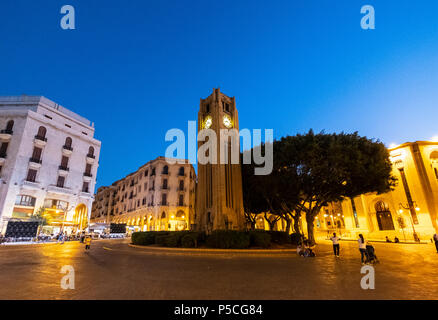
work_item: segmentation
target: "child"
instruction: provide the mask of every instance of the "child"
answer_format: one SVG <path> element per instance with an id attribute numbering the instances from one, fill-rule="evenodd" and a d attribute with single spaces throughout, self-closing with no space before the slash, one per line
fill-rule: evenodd
<path id="1" fill-rule="evenodd" d="M 89 235 L 85 237 L 85 250 L 89 250 L 90 249 L 91 241 L 91 235 L 90 237 Z"/>

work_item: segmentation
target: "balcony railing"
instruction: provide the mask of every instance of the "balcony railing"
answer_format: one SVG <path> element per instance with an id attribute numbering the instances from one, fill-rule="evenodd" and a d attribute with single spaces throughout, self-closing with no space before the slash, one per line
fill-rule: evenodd
<path id="1" fill-rule="evenodd" d="M 1 134 L 8 134 L 12 135 L 13 133 L 13 131 L 8 129 L 4 129 L 0 131 Z"/>
<path id="2" fill-rule="evenodd" d="M 42 136 L 36 135 L 35 134 L 35 139 L 42 141 L 47 142 L 47 138 Z"/>
<path id="3" fill-rule="evenodd" d="M 33 158 L 32 157 L 28 160 L 33 163 L 42 164 L 42 160 L 41 159 Z"/>
<path id="4" fill-rule="evenodd" d="M 69 171 L 69 168 L 68 167 L 60 166 L 59 165 L 59 170 L 68 171 Z"/>

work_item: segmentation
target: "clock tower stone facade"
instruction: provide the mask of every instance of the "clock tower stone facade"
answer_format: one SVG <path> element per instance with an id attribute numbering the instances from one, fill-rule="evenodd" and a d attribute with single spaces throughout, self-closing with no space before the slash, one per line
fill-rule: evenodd
<path id="1" fill-rule="evenodd" d="M 217 159 L 216 163 L 201 164 L 198 160 L 198 180 L 196 200 L 196 229 L 209 233 L 214 230 L 243 230 L 245 227 L 245 220 L 243 208 L 242 181 L 240 161 L 236 164 L 231 164 L 231 139 L 227 140 L 225 149 L 228 149 L 228 158 L 221 162 L 220 129 L 235 129 L 239 130 L 238 114 L 234 97 L 229 97 L 222 93 L 218 89 L 214 89 L 212 94 L 205 99 L 201 99 L 198 115 L 198 132 L 204 129 L 212 129 L 216 134 L 217 138 L 217 142 L 215 147 L 217 151 Z M 239 138 L 234 140 L 240 153 Z M 206 141 L 198 141 L 198 150 L 205 142 Z"/>

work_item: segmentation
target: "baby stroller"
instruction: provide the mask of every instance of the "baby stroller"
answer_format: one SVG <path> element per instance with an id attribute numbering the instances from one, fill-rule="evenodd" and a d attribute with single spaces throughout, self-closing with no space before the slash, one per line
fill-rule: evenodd
<path id="1" fill-rule="evenodd" d="M 375 251 L 374 247 L 370 244 L 369 243 L 366 245 L 367 257 L 367 263 L 375 264 L 380 262 L 379 261 L 375 253 Z"/>

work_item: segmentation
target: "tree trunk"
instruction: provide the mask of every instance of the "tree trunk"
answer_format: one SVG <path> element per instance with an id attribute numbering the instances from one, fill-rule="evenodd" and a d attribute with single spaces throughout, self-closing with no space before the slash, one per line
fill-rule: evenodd
<path id="1" fill-rule="evenodd" d="M 308 232 L 308 240 L 310 243 L 310 245 L 314 245 L 315 244 L 314 229 L 314 218 L 306 215 L 307 228 Z"/>
<path id="2" fill-rule="evenodd" d="M 289 218 L 285 218 L 286 222 L 286 226 L 285 230 L 288 234 L 290 233 L 291 225 L 291 219 Z"/>
<path id="3" fill-rule="evenodd" d="M 299 223 L 300 217 L 298 216 L 299 217 L 294 217 L 294 232 L 296 233 L 300 233 L 300 228 Z"/>
<path id="4" fill-rule="evenodd" d="M 268 221 L 270 231 L 274 231 L 275 223 L 277 222 Z"/>

